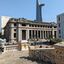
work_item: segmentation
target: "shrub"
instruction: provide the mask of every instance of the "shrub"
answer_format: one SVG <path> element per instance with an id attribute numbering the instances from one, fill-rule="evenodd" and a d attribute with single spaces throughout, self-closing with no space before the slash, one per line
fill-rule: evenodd
<path id="1" fill-rule="evenodd" d="M 56 44 L 57 43 L 62 42 L 62 40 L 60 39 L 50 39 L 50 40 L 49 44 L 52 45 Z"/>

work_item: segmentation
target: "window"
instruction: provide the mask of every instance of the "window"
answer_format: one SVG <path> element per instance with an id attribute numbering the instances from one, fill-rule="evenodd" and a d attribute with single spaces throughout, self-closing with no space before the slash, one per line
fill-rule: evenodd
<path id="1" fill-rule="evenodd" d="M 29 25 L 30 27 L 32 26 L 30 25 Z"/>
<path id="2" fill-rule="evenodd" d="M 54 26 L 54 28 L 57 28 L 57 26 Z"/>
<path id="3" fill-rule="evenodd" d="M 61 36 L 58 37 L 61 38 Z"/>
<path id="4" fill-rule="evenodd" d="M 52 26 L 49 27 L 52 28 Z"/>
<path id="5" fill-rule="evenodd" d="M 31 26 L 34 27 L 34 25 Z"/>
<path id="6" fill-rule="evenodd" d="M 16 33 L 14 33 L 14 39 L 16 37 Z"/>
<path id="7" fill-rule="evenodd" d="M 59 31 L 59 35 L 61 33 L 60 29 Z"/>
<path id="8" fill-rule="evenodd" d="M 22 24 L 22 26 L 26 26 L 26 24 Z"/>
<path id="9" fill-rule="evenodd" d="M 49 26 L 48 27 L 49 29 Z"/>
<path id="10" fill-rule="evenodd" d="M 60 27 L 60 24 L 57 25 Z"/>
<path id="11" fill-rule="evenodd" d="M 14 26 L 16 26 L 16 23 L 14 23 Z"/>
<path id="12" fill-rule="evenodd" d="M 41 26 L 42 28 L 42 25 Z"/>
<path id="13" fill-rule="evenodd" d="M 16 29 L 13 30 L 16 31 Z"/>
<path id="14" fill-rule="evenodd" d="M 34 26 L 37 27 L 37 25 Z"/>
<path id="15" fill-rule="evenodd" d="M 14 19 L 14 21 L 18 21 L 18 19 Z"/>
<path id="16" fill-rule="evenodd" d="M 60 21 L 60 17 L 58 17 L 58 21 Z"/>
<path id="17" fill-rule="evenodd" d="M 39 28 L 39 25 L 38 26 Z"/>
<path id="18" fill-rule="evenodd" d="M 44 29 L 44 26 L 43 27 Z"/>

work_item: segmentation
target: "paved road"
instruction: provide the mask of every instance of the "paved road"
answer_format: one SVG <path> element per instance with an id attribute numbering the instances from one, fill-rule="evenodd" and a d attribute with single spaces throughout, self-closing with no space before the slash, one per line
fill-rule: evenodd
<path id="1" fill-rule="evenodd" d="M 32 61 L 28 59 L 28 51 L 9 51 L 5 52 L 1 54 L 0 55 L 0 64 L 39 64 L 35 61 Z"/>

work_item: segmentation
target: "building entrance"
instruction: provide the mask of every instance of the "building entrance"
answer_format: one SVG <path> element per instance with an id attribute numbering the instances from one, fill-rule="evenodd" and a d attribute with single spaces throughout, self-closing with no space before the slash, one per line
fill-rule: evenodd
<path id="1" fill-rule="evenodd" d="M 22 30 L 22 40 L 26 40 L 26 30 Z"/>

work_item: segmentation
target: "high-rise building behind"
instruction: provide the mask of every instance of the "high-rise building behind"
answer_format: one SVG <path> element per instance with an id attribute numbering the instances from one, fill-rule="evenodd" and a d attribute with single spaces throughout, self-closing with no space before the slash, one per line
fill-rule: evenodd
<path id="1" fill-rule="evenodd" d="M 40 1 L 36 0 L 36 21 L 40 22 L 44 21 L 42 19 L 42 6 L 44 6 L 44 4 L 39 4 L 39 2 Z"/>
<path id="2" fill-rule="evenodd" d="M 64 39 L 64 13 L 60 14 L 57 16 L 57 26 L 58 34 L 58 38 Z"/>

